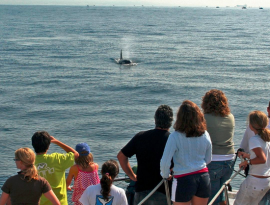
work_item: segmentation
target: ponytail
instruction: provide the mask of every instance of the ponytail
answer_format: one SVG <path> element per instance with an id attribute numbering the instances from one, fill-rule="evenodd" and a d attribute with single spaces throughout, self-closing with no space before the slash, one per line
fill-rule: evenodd
<path id="1" fill-rule="evenodd" d="M 249 122 L 252 127 L 257 131 L 259 136 L 266 142 L 270 142 L 270 130 L 267 128 L 266 127 L 268 124 L 268 118 L 265 113 L 264 113 L 260 111 L 252 111 L 249 115 Z"/>
<path id="2" fill-rule="evenodd" d="M 101 190 L 100 192 L 102 195 L 105 201 L 108 201 L 109 199 L 111 188 L 114 178 L 118 175 L 119 171 L 119 167 L 118 163 L 114 160 L 107 160 L 102 166 L 102 171 L 101 169 L 102 177 L 100 181 L 101 186 Z"/>
<path id="3" fill-rule="evenodd" d="M 35 181 L 38 177 L 38 172 L 36 166 L 34 165 L 35 161 L 35 153 L 29 148 L 21 148 L 15 151 L 15 158 L 19 159 L 23 164 L 25 167 L 24 171 L 23 169 L 24 179 L 25 179 L 29 182 L 30 181 L 33 179 L 35 179 Z"/>
<path id="4" fill-rule="evenodd" d="M 258 135 L 266 142 L 270 142 L 270 130 L 266 128 L 267 129 L 261 129 L 256 131 L 258 131 Z"/>
<path id="5" fill-rule="evenodd" d="M 28 168 L 27 169 L 23 171 L 24 175 L 24 179 L 26 179 L 28 181 L 32 181 L 30 180 L 34 179 L 36 180 L 38 176 L 38 172 L 36 166 L 32 164 L 33 165 L 28 166 L 30 167 Z"/>
<path id="6" fill-rule="evenodd" d="M 100 181 L 101 187 L 101 194 L 102 194 L 104 199 L 106 200 L 104 201 L 108 201 L 109 199 L 110 192 L 111 186 L 113 182 L 113 180 L 111 176 L 110 177 L 109 173 L 104 173 L 106 174 L 102 174 L 102 177 Z"/>

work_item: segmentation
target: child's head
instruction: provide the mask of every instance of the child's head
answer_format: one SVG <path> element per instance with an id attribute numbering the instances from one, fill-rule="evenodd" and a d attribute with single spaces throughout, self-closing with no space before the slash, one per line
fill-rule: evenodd
<path id="1" fill-rule="evenodd" d="M 81 143 L 77 144 L 75 149 L 79 154 L 79 156 L 76 160 L 75 158 L 75 163 L 78 165 L 82 166 L 83 168 L 87 168 L 92 161 L 93 163 L 93 156 L 91 152 L 90 148 L 87 143 Z"/>
<path id="2" fill-rule="evenodd" d="M 102 166 L 101 172 L 102 176 L 101 181 L 100 179 L 101 189 L 102 187 L 101 193 L 106 201 L 107 199 L 108 201 L 108 197 L 110 194 L 110 189 L 113 182 L 113 181 L 118 174 L 119 172 L 119 166 L 117 162 L 118 161 L 112 160 L 107 160 Z"/>
<path id="3" fill-rule="evenodd" d="M 251 127 L 252 130 L 253 128 L 264 141 L 270 141 L 270 131 L 266 128 L 268 124 L 268 118 L 266 114 L 260 111 L 252 111 L 249 115 L 249 123 Z"/>
<path id="4" fill-rule="evenodd" d="M 32 145 L 36 153 L 42 153 L 46 152 L 49 148 L 51 141 L 51 139 L 49 133 L 45 131 L 39 131 L 35 133 L 34 134 L 32 137 Z"/>
<path id="5" fill-rule="evenodd" d="M 15 151 L 15 159 L 17 167 L 20 167 L 24 173 L 24 178 L 28 177 L 29 182 L 32 178 L 36 179 L 38 175 L 37 169 L 36 168 L 34 164 L 35 164 L 35 153 L 29 148 L 21 148 Z"/>

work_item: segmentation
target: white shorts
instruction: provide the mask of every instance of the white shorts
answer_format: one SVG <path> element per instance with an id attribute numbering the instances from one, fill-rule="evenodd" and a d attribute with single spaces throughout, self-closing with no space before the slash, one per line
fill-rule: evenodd
<path id="1" fill-rule="evenodd" d="M 235 205 L 255 205 L 259 203 L 263 197 L 267 192 L 270 188 L 270 177 L 268 178 L 259 178 L 248 175 L 248 177 L 243 181 L 237 194 L 236 197 L 234 204 Z"/>

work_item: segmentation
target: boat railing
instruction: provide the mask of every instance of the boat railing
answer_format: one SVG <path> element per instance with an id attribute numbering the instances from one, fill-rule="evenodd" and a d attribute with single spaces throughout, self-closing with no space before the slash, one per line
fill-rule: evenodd
<path id="1" fill-rule="evenodd" d="M 226 204 L 229 205 L 230 205 L 229 199 L 228 188 L 229 183 L 243 170 L 243 167 L 242 167 L 233 175 L 232 175 L 230 179 L 226 181 L 217 193 L 213 198 L 208 204 L 208 205 L 212 205 L 218 197 L 223 191 L 224 189 L 225 193 Z M 161 183 L 165 183 L 166 194 L 167 200 L 168 205 L 171 205 L 170 195 L 169 190 L 168 183 L 167 179 L 163 179 L 146 197 L 137 205 L 142 205 L 150 196 L 154 194 L 154 192 L 163 184 Z M 241 162 L 245 161 L 244 160 L 240 155 Z"/>
<path id="2" fill-rule="evenodd" d="M 225 182 L 217 193 L 208 204 L 208 205 L 212 205 L 218 197 L 223 191 L 225 192 L 225 196 L 226 204 L 229 205 L 230 205 L 229 199 L 228 188 L 229 183 L 243 170 L 243 167 L 242 167 L 232 175 L 230 179 L 229 179 Z M 146 200 L 152 196 L 163 183 L 165 184 L 165 188 L 167 201 L 167 204 L 169 205 L 173 204 L 171 202 L 169 189 L 168 180 L 164 178 L 160 182 L 142 201 L 138 203 L 138 205 L 142 205 Z M 130 181 L 130 178 L 126 177 L 122 177 L 118 178 L 115 178 L 114 181 L 114 185 L 118 186 L 125 189 L 128 185 Z M 70 204 L 72 204 L 71 199 L 72 192 L 68 192 L 68 197 Z M 241 162 L 245 160 L 241 157 L 240 156 Z"/>
<path id="3" fill-rule="evenodd" d="M 236 176 L 238 174 L 245 168 L 242 167 L 240 168 L 239 168 L 238 172 L 237 170 L 235 174 L 231 176 L 231 178 L 226 181 L 217 193 L 212 199 L 209 203 L 208 205 L 212 205 L 220 194 L 223 192 L 224 189 L 225 193 L 226 204 L 230 205 L 228 191 L 228 185 Z M 240 158 L 242 163 L 244 160 L 241 155 Z"/>

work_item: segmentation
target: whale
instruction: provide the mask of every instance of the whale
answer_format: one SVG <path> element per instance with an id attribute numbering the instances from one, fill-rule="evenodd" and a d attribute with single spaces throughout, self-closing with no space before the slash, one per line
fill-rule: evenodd
<path id="1" fill-rule="evenodd" d="M 115 59 L 116 63 L 123 65 L 132 65 L 130 66 L 134 65 L 136 65 L 138 64 L 131 61 L 133 60 L 128 59 L 124 59 L 122 54 L 122 50 L 121 48 L 120 54 L 120 58 L 119 59 Z"/>

